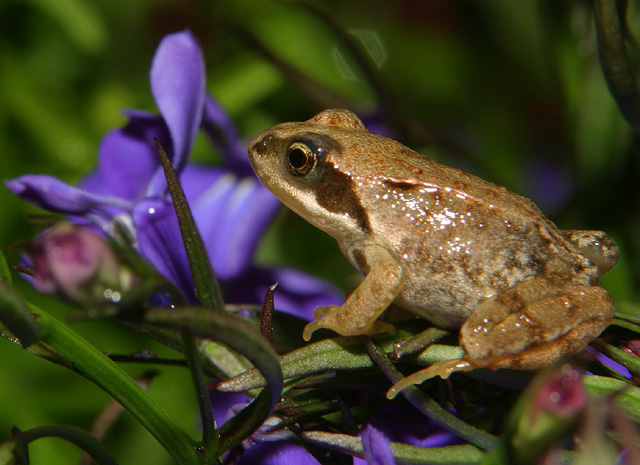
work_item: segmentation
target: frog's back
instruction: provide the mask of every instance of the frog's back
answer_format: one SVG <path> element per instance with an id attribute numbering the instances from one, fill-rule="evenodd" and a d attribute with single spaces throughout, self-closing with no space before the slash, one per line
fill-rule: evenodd
<path id="1" fill-rule="evenodd" d="M 369 194 L 359 196 L 368 203 L 363 209 L 369 212 L 373 241 L 384 243 L 401 259 L 407 275 L 406 286 L 396 302 L 442 326 L 455 327 L 462 323 L 479 302 L 533 276 L 551 273 L 570 276 L 566 269 L 592 266 L 565 239 L 556 226 L 529 200 L 504 188 L 458 170 L 441 165 L 398 144 L 402 148 L 394 150 L 392 155 L 375 160 L 377 174 L 361 180 L 363 189 L 369 190 Z"/>

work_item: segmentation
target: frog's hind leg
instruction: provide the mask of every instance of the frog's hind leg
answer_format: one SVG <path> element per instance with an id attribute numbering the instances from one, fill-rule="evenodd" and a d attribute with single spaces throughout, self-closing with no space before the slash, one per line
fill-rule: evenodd
<path id="1" fill-rule="evenodd" d="M 554 362 L 563 356 L 579 352 L 606 327 L 613 315 L 614 308 L 612 299 L 604 289 L 596 286 L 563 288 L 559 281 L 549 277 L 539 277 L 522 282 L 499 295 L 488 299 L 479 304 L 462 327 L 460 333 L 460 344 L 465 353 L 464 357 L 454 360 L 439 362 L 396 383 L 386 395 L 391 398 L 403 389 L 435 376 L 447 377 L 454 372 L 486 367 L 493 368 L 537 369 Z"/>
<path id="2" fill-rule="evenodd" d="M 479 304 L 462 327 L 460 333 L 460 344 L 472 365 L 497 368 L 538 369 L 564 356 L 580 351 L 606 327 L 612 318 L 614 310 L 613 302 L 606 290 L 597 286 L 577 287 L 565 282 L 564 287 L 552 278 L 543 276 L 524 281 L 500 294 Z"/>

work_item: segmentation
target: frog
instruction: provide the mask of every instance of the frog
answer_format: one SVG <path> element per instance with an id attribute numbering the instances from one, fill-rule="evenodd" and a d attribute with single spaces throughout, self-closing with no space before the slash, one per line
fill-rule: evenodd
<path id="1" fill-rule="evenodd" d="M 438 362 L 398 381 L 387 394 L 392 397 L 405 388 L 435 376 L 448 377 L 451 373 L 482 368 L 536 370 L 582 350 L 606 328 L 614 314 L 614 301 L 606 290 L 598 285 L 600 278 L 618 262 L 618 249 L 607 233 L 593 230 L 560 230 L 532 201 L 508 189 L 452 167 L 444 166 L 392 139 L 369 131 L 355 113 L 340 108 L 322 111 L 307 121 L 280 123 L 255 136 L 248 147 L 249 159 L 258 178 L 282 203 L 316 227 L 335 238 L 344 257 L 365 276 L 342 305 L 326 305 L 316 308 L 313 321 L 305 326 L 302 337 L 308 341 L 315 330 L 325 327 L 345 336 L 395 332 L 392 324 L 379 318 L 391 304 L 444 329 L 459 330 L 459 342 L 464 354 L 460 359 Z"/>

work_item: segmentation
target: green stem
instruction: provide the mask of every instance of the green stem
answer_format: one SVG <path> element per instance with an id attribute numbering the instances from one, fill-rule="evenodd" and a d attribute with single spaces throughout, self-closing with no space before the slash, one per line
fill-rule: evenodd
<path id="1" fill-rule="evenodd" d="M 50 437 L 55 437 L 63 439 L 76 445 L 92 457 L 99 465 L 118 465 L 116 461 L 97 438 L 86 431 L 78 427 L 69 425 L 47 425 L 34 428 L 24 432 L 19 432 L 16 436 L 17 448 L 20 449 L 29 443 L 41 438 Z"/>
<path id="2" fill-rule="evenodd" d="M 41 341 L 49 346 L 62 356 L 70 361 L 78 372 L 101 388 L 119 402 L 148 430 L 177 462 L 183 465 L 199 465 L 202 461 L 190 436 L 163 408 L 158 402 L 145 391 L 128 375 L 105 355 L 66 326 L 42 310 L 32 306 L 31 311 L 37 315 L 37 322 L 40 328 Z"/>
<path id="3" fill-rule="evenodd" d="M 470 445 L 466 445 L 435 447 L 420 447 L 401 443 L 389 442 L 395 460 L 401 463 L 432 465 L 448 465 L 479 464 L 483 457 L 483 452 Z M 299 434 L 303 441 L 362 458 L 364 454 L 361 438 L 355 436 L 317 431 L 309 431 Z"/>
<path id="4" fill-rule="evenodd" d="M 490 449 L 496 444 L 497 438 L 483 430 L 466 423 L 453 415 L 443 408 L 436 402 L 415 386 L 412 386 L 403 390 L 402 393 L 407 399 L 412 404 L 426 416 L 440 426 L 472 444 L 483 449 Z M 404 377 L 395 367 L 392 361 L 388 358 L 386 354 L 373 340 L 367 337 L 363 337 L 364 344 L 371 357 L 393 384 Z"/>
<path id="5" fill-rule="evenodd" d="M 203 431 L 202 446 L 206 457 L 215 452 L 216 448 L 215 443 L 217 439 L 215 424 L 213 415 L 208 386 L 205 380 L 203 370 L 200 361 L 200 357 L 197 345 L 197 341 L 193 334 L 184 331 L 182 334 L 184 353 L 196 392 L 201 418 Z"/>
<path id="6" fill-rule="evenodd" d="M 592 375 L 583 377 L 583 382 L 588 394 L 590 398 L 596 398 L 605 395 L 615 395 L 616 402 L 627 414 L 634 421 L 640 423 L 640 388 L 633 386 L 627 381 L 618 380 L 607 376 L 602 376 Z"/>
<path id="7" fill-rule="evenodd" d="M 223 344 L 245 357 L 254 365 L 261 374 L 271 394 L 271 407 L 275 406 L 279 402 L 283 386 L 283 377 L 277 354 L 272 347 L 257 330 L 239 316 L 200 307 L 177 307 L 172 309 L 162 308 L 150 308 L 145 312 L 144 322 L 162 327 L 169 327 L 194 334 Z"/>
<path id="8" fill-rule="evenodd" d="M 594 0 L 594 13 L 599 54 L 602 68 L 609 88 L 624 116 L 636 133 L 640 133 L 640 99 L 634 78 L 635 74 L 629 61 L 625 44 L 624 30 L 616 0 Z"/>
<path id="9" fill-rule="evenodd" d="M 634 317 L 620 313 L 616 313 L 611 323 L 613 325 L 624 328 L 628 329 L 637 333 L 640 333 L 640 320 Z"/>

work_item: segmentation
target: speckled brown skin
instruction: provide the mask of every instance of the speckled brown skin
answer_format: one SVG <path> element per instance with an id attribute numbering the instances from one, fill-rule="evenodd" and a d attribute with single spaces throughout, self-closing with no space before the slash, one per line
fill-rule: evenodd
<path id="1" fill-rule="evenodd" d="M 461 344 L 467 354 L 463 362 L 473 366 L 536 368 L 564 354 L 580 350 L 610 322 L 614 306 L 607 292 L 597 286 L 599 278 L 617 262 L 617 250 L 611 239 L 601 231 L 560 231 L 530 200 L 459 170 L 440 165 L 393 140 L 369 132 L 354 114 L 345 110 L 326 110 L 306 122 L 280 124 L 257 135 L 250 145 L 249 153 L 253 167 L 260 179 L 284 204 L 336 239 L 344 255 L 367 276 L 364 281 L 341 307 L 320 307 L 304 335 L 307 340 L 315 329 L 324 326 L 345 335 L 392 331 L 391 327 L 376 318 L 392 302 L 444 328 L 461 328 Z M 455 369 L 465 369 L 458 360 Z M 448 375 L 447 370 L 433 374 Z"/>

